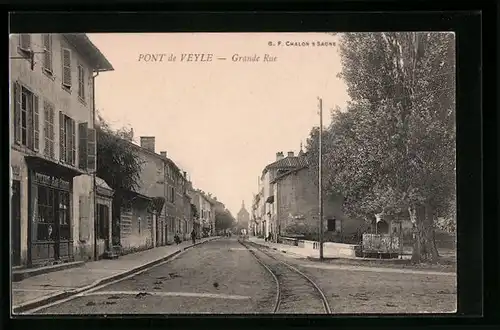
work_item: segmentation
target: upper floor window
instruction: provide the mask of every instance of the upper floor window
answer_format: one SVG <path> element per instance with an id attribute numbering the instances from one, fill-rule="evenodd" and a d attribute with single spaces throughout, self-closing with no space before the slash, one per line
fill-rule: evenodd
<path id="1" fill-rule="evenodd" d="M 79 148 L 78 149 L 79 159 L 78 163 L 79 163 L 78 167 L 83 170 L 87 170 L 90 172 L 95 171 L 96 167 L 96 130 L 93 128 L 89 128 L 87 122 L 78 124 Z"/>
<path id="2" fill-rule="evenodd" d="M 44 135 L 44 155 L 50 158 L 55 158 L 54 151 L 54 147 L 55 133 L 54 124 L 55 110 L 53 105 L 49 102 L 45 100 L 44 103 L 44 131 L 43 129 Z"/>
<path id="3" fill-rule="evenodd" d="M 14 100 L 14 139 L 16 143 L 23 145 L 35 151 L 39 151 L 39 97 L 32 92 L 27 88 L 16 81 L 13 86 Z"/>
<path id="4" fill-rule="evenodd" d="M 80 64 L 78 66 L 78 94 L 79 98 L 83 101 L 85 101 L 85 82 L 86 80 L 84 66 Z"/>
<path id="5" fill-rule="evenodd" d="M 19 39 L 19 48 L 24 51 L 30 51 L 31 49 L 31 35 L 29 34 L 20 34 Z"/>
<path id="6" fill-rule="evenodd" d="M 61 161 L 74 166 L 76 158 L 76 132 L 75 121 L 71 118 L 63 113 L 64 112 L 59 112 L 60 141 L 60 159 Z"/>
<path id="7" fill-rule="evenodd" d="M 47 73 L 51 74 L 53 73 L 52 52 L 52 35 L 50 34 L 42 34 L 42 41 L 44 49 L 43 60 L 43 70 Z"/>
<path id="8" fill-rule="evenodd" d="M 67 48 L 62 48 L 62 84 L 63 88 L 68 89 L 66 90 L 71 90 L 72 84 L 71 60 L 71 50 Z"/>

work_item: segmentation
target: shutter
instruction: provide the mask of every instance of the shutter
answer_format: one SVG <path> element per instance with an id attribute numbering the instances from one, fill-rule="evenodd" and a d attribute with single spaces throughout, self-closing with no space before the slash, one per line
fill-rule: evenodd
<path id="1" fill-rule="evenodd" d="M 21 34 L 20 37 L 20 48 L 23 50 L 29 50 L 31 47 L 31 35 L 29 34 Z"/>
<path id="2" fill-rule="evenodd" d="M 77 126 L 79 126 L 78 134 L 79 138 L 79 149 L 78 147 L 79 161 L 78 159 L 79 167 L 80 169 L 85 170 L 87 169 L 87 158 L 88 152 L 87 148 L 88 148 L 87 142 L 88 134 L 88 123 L 84 122 L 86 123 L 81 123 Z"/>
<path id="3" fill-rule="evenodd" d="M 44 34 L 42 35 L 43 41 L 43 46 L 45 50 L 44 53 L 44 68 L 48 71 L 52 72 L 52 38 L 51 34 Z"/>
<path id="4" fill-rule="evenodd" d="M 39 151 L 40 138 L 39 135 L 40 134 L 39 129 L 40 125 L 39 120 L 39 98 L 38 96 L 33 94 L 33 145 L 33 150 L 35 151 Z"/>
<path id="5" fill-rule="evenodd" d="M 21 143 L 21 87 L 19 83 L 18 82 L 14 82 L 13 89 L 14 97 L 13 95 L 14 113 L 14 141 L 19 144 Z"/>
<path id="6" fill-rule="evenodd" d="M 71 73 L 71 50 L 63 47 L 62 52 L 62 56 L 63 72 L 62 83 L 65 87 L 70 88 L 71 88 L 72 84 Z"/>
<path id="7" fill-rule="evenodd" d="M 34 95 L 32 94 L 27 94 L 26 99 L 27 97 L 27 107 L 26 111 L 27 121 L 26 133 L 27 139 L 26 144 L 29 148 L 33 150 L 34 148 Z"/>
<path id="8" fill-rule="evenodd" d="M 53 106 L 51 105 L 50 104 L 49 113 L 49 134 L 50 144 L 49 155 L 51 158 L 55 158 L 54 144 L 55 140 L 54 120 L 55 111 Z"/>
<path id="9" fill-rule="evenodd" d="M 71 149 L 72 147 L 71 156 L 71 164 L 74 166 L 76 163 L 76 124 L 74 120 L 73 119 L 70 121 L 71 125 Z"/>
<path id="10" fill-rule="evenodd" d="M 87 145 L 88 145 L 87 152 L 87 158 L 88 162 L 87 164 L 87 168 L 89 172 L 94 172 L 96 169 L 97 164 L 95 163 L 97 162 L 96 155 L 97 151 L 96 150 L 96 130 L 93 128 L 89 128 L 88 130 Z"/>
<path id="11" fill-rule="evenodd" d="M 44 149 L 43 151 L 45 156 L 50 157 L 50 112 L 49 108 L 50 106 L 48 102 L 44 100 L 44 106 L 43 104 L 44 114 L 44 124 L 43 128 L 44 140 Z"/>
<path id="12" fill-rule="evenodd" d="M 60 110 L 59 115 L 59 121 L 60 131 L 59 135 L 60 139 L 59 138 L 60 148 L 60 161 L 65 162 L 66 153 L 65 142 L 66 142 L 65 135 L 65 117 L 64 115 Z"/>

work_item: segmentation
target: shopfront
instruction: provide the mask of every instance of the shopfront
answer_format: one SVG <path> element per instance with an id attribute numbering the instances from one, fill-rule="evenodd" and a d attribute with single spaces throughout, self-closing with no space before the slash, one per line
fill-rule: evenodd
<path id="1" fill-rule="evenodd" d="M 72 179 L 73 175 L 66 170 L 58 171 L 56 166 L 53 168 L 45 169 L 39 166 L 34 166 L 29 164 L 28 177 L 28 198 L 29 202 L 28 207 L 28 264 L 32 266 L 40 266 L 73 260 L 72 213 Z"/>

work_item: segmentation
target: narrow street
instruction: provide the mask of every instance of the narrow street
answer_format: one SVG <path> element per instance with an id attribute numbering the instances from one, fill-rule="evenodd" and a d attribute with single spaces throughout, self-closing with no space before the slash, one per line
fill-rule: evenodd
<path id="1" fill-rule="evenodd" d="M 276 290 L 273 278 L 235 238 L 231 239 L 226 238 L 206 243 L 188 250 L 177 258 L 132 277 L 77 296 L 72 300 L 37 311 L 36 314 L 94 314 L 195 313 L 268 313 L 272 311 Z"/>

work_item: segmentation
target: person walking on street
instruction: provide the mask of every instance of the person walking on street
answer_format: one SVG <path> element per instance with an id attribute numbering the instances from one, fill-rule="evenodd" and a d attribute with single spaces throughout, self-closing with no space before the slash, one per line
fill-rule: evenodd
<path id="1" fill-rule="evenodd" d="M 196 238 L 196 233 L 194 229 L 193 229 L 191 233 L 192 243 L 195 244 Z"/>

